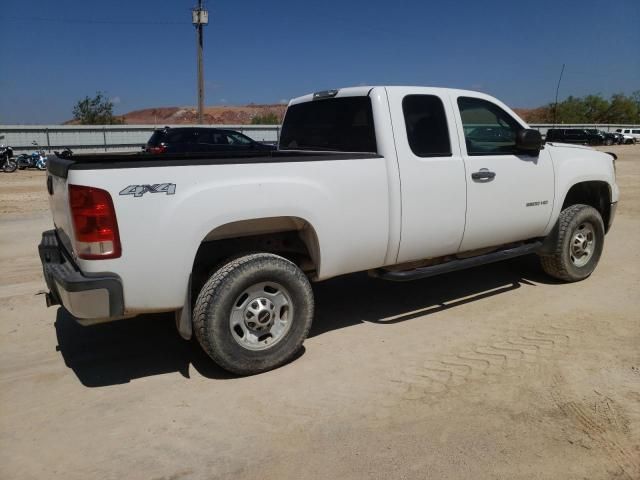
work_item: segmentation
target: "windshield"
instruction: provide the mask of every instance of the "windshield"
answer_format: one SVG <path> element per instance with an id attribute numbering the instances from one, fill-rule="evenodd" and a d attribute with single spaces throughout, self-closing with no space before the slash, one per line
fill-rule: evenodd
<path id="1" fill-rule="evenodd" d="M 335 98 L 311 101 L 290 106 L 286 113 L 280 139 L 280 150 L 316 150 L 358 152 L 377 152 L 371 103 L 369 97 L 361 96 L 351 97 Z"/>

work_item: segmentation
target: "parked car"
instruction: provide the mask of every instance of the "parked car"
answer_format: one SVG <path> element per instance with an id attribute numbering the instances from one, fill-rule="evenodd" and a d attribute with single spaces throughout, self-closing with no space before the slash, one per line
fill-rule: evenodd
<path id="1" fill-rule="evenodd" d="M 584 129 L 561 129 L 548 129 L 546 136 L 546 141 L 551 142 L 568 143 L 586 145 L 601 145 L 605 143 L 605 137 L 599 133 L 591 133 L 590 130 Z"/>
<path id="2" fill-rule="evenodd" d="M 615 156 L 589 148 L 547 143 L 505 104 L 483 93 L 451 89 L 395 86 L 349 88 L 319 92 L 291 100 L 286 113 L 277 151 L 184 155 L 178 163 L 167 154 L 133 156 L 125 154 L 74 155 L 69 159 L 52 158 L 48 166 L 47 185 L 55 230 L 44 231 L 39 251 L 49 292 L 45 297 L 48 305 L 60 304 L 84 326 L 154 312 L 172 312 L 182 337 L 195 336 L 209 356 L 222 367 L 238 374 L 252 374 L 276 368 L 296 357 L 310 329 L 314 313 L 313 282 L 363 270 L 380 279 L 400 282 L 423 278 L 536 252 L 547 275 L 568 282 L 580 281 L 595 272 L 620 197 L 615 175 Z M 574 288 L 572 295 L 589 294 Z"/>
<path id="3" fill-rule="evenodd" d="M 586 129 L 587 132 L 593 135 L 600 135 L 603 139 L 603 144 L 608 146 L 618 143 L 618 139 L 615 133 L 607 132 L 603 130 L 595 129 Z"/>
<path id="4" fill-rule="evenodd" d="M 165 127 L 154 132 L 144 148 L 147 153 L 186 153 L 251 150 L 256 151 L 268 151 L 275 150 L 275 146 L 258 142 L 239 132 L 232 130 L 201 127 Z"/>
<path id="5" fill-rule="evenodd" d="M 614 138 L 614 144 L 623 144 L 625 139 L 624 140 L 624 135 L 618 132 L 608 132 L 615 137 Z"/>
<path id="6" fill-rule="evenodd" d="M 620 128 L 615 130 L 624 136 L 624 144 L 634 143 L 640 141 L 640 129 L 636 128 Z"/>

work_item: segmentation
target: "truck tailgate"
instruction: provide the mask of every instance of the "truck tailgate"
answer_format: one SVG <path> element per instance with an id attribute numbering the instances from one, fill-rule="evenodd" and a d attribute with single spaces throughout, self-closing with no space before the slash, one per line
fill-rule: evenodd
<path id="1" fill-rule="evenodd" d="M 49 202 L 55 228 L 63 245 L 68 252 L 72 252 L 73 248 L 73 227 L 69 204 L 67 178 L 58 176 L 49 170 L 47 180 L 47 188 L 49 195 Z"/>

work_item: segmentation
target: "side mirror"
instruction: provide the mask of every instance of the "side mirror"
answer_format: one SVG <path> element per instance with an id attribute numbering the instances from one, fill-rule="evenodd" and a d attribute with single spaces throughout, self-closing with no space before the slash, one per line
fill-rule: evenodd
<path id="1" fill-rule="evenodd" d="M 541 150 L 543 143 L 542 136 L 538 130 L 532 129 L 524 129 L 519 131 L 516 137 L 516 150 L 531 153 L 538 152 Z"/>

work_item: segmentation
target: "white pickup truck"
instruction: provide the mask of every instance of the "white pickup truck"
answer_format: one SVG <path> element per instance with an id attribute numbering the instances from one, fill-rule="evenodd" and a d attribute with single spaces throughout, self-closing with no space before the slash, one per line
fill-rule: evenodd
<path id="1" fill-rule="evenodd" d="M 619 194 L 615 176 L 615 156 L 579 146 L 547 143 L 502 102 L 481 93 L 450 89 L 394 86 L 348 88 L 319 92 L 291 100 L 283 124 L 277 152 L 88 155 L 49 159 L 47 183 L 55 229 L 44 232 L 39 252 L 49 290 L 47 305 L 60 304 L 84 326 L 153 312 L 174 312 L 180 334 L 189 339 L 193 331 L 203 348 L 220 366 L 238 374 L 252 374 L 280 366 L 294 357 L 309 332 L 315 307 L 310 282 L 365 270 L 380 278 L 402 282 L 536 252 L 546 273 L 565 281 L 581 280 L 593 273 L 602 251 L 605 234 L 612 223 Z"/>

